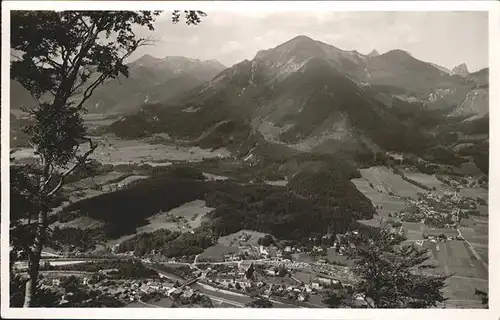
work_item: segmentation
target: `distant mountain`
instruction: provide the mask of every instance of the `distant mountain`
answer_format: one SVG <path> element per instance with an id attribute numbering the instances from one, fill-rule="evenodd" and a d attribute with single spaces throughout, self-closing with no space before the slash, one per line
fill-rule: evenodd
<path id="1" fill-rule="evenodd" d="M 368 55 L 370 57 L 380 56 L 379 55 L 381 54 L 376 50 L 375 49 L 371 51 Z"/>
<path id="2" fill-rule="evenodd" d="M 452 73 L 457 75 L 464 76 L 464 77 L 469 75 L 469 72 L 466 64 L 464 63 L 461 64 L 457 66 L 452 69 Z"/>
<path id="3" fill-rule="evenodd" d="M 452 71 L 440 65 L 432 63 L 429 62 L 429 64 L 435 67 L 441 71 L 449 75 L 452 75 L 453 74 Z"/>
<path id="4" fill-rule="evenodd" d="M 489 82 L 489 68 L 484 68 L 482 69 L 470 74 L 470 78 L 471 77 L 477 81 L 480 86 L 488 86 Z"/>
<path id="5" fill-rule="evenodd" d="M 445 72 L 435 65 L 418 60 L 403 50 L 394 50 L 381 54 L 364 55 L 354 51 L 346 51 L 304 36 L 298 36 L 274 48 L 259 51 L 252 61 L 245 60 L 223 71 L 211 80 L 171 100 L 143 110 L 134 116 L 123 119 L 112 126 L 111 130 L 127 136 L 145 135 L 157 132 L 164 132 L 197 142 L 217 141 L 216 145 L 259 137 L 273 143 L 285 144 L 301 151 L 317 151 L 330 153 L 341 151 L 353 154 L 360 154 L 383 150 L 395 150 L 413 152 L 422 151 L 432 140 L 433 133 L 441 123 L 473 115 L 482 116 L 487 114 L 487 99 L 480 84 L 485 78 L 483 70 L 476 76 L 463 77 Z"/>
<path id="6" fill-rule="evenodd" d="M 191 89 L 214 77 L 225 68 L 222 64 L 214 60 L 204 61 L 177 56 L 160 59 L 149 55 L 145 55 L 129 64 L 129 78 L 121 77 L 115 80 L 111 80 L 95 90 L 93 94 L 86 104 L 86 108 L 91 112 L 100 112 L 133 113 L 140 109 L 144 103 L 159 100 L 166 100 Z M 16 109 L 23 105 L 33 102 L 29 94 L 19 83 L 11 82 L 11 107 Z"/>
<path id="7" fill-rule="evenodd" d="M 36 103 L 35 99 L 33 99 L 28 90 L 23 87 L 19 82 L 10 79 L 10 99 L 11 109 L 14 109 L 18 110 L 22 108 L 27 108 Z"/>
<path id="8" fill-rule="evenodd" d="M 122 132 L 128 128 L 137 126 L 130 123 L 131 119 L 147 126 L 139 133 L 165 131 L 173 135 L 198 139 L 221 124 L 230 121 L 232 126 L 225 125 L 225 133 L 230 137 L 240 136 L 240 130 L 246 130 L 245 134 L 257 134 L 269 141 L 288 144 L 300 150 L 322 149 L 331 152 L 342 150 L 351 153 L 360 153 L 383 149 L 420 149 L 427 139 L 414 124 L 400 120 L 392 108 L 380 102 L 374 90 L 367 81 L 391 84 L 401 84 L 402 80 L 397 81 L 392 78 L 404 78 L 404 70 L 421 67 L 438 77 L 442 74 L 433 67 L 415 59 L 405 52 L 395 51 L 371 58 L 354 51 L 345 51 L 304 36 L 299 36 L 272 49 L 259 51 L 251 62 L 246 60 L 222 72 L 210 81 L 170 103 L 170 108 L 150 108 L 113 126 L 113 130 Z M 424 89 L 432 87 L 429 83 L 423 83 Z M 415 80 L 405 80 L 411 86 Z M 174 127 L 171 122 L 183 123 Z M 160 120 L 151 123 L 152 118 Z"/>
<path id="9" fill-rule="evenodd" d="M 203 61 L 177 56 L 167 57 L 163 59 L 156 58 L 149 55 L 146 55 L 129 64 L 130 77 L 117 80 L 113 80 L 96 90 L 94 94 L 89 100 L 86 107 L 91 111 L 100 112 L 131 113 L 137 111 L 144 103 L 148 103 L 158 100 L 167 100 L 178 94 L 185 92 L 209 80 L 226 68 L 217 61 Z"/>

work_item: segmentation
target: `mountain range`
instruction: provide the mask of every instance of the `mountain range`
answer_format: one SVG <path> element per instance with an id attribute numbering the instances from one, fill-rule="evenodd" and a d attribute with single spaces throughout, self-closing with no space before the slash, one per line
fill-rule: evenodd
<path id="1" fill-rule="evenodd" d="M 419 60 L 403 50 L 394 50 L 381 54 L 375 51 L 366 56 L 356 51 L 346 51 L 305 36 L 298 36 L 274 48 L 259 51 L 251 61 L 245 60 L 221 72 L 211 80 L 161 103 L 147 105 L 136 114 L 125 118 L 111 126 L 111 131 L 124 137 L 148 135 L 157 132 L 167 132 L 172 135 L 197 141 L 215 140 L 218 146 L 257 135 L 269 142 L 287 145 L 302 151 L 336 152 L 340 150 L 351 152 L 375 152 L 381 150 L 395 150 L 413 152 L 425 149 L 448 122 L 478 119 L 488 116 L 488 68 L 469 74 L 463 65 L 450 71 L 436 65 Z"/>
<path id="2" fill-rule="evenodd" d="M 382 54 L 374 50 L 367 55 L 354 51 L 346 51 L 305 36 L 298 36 L 273 48 L 259 51 L 252 60 L 245 60 L 227 69 L 216 60 L 204 61 L 182 57 L 168 57 L 161 59 L 146 55 L 129 64 L 130 78 L 110 81 L 97 90 L 86 105 L 90 112 L 127 114 L 107 129 L 124 138 L 138 138 L 161 132 L 208 147 L 235 145 L 244 153 L 251 149 L 255 140 L 284 145 L 300 151 L 314 151 L 332 153 L 340 151 L 355 154 L 389 150 L 420 153 L 434 145 L 447 129 L 477 126 L 474 121 L 489 122 L 489 72 L 487 68 L 471 73 L 464 63 L 450 70 L 441 66 L 416 59 L 408 52 L 396 49 Z M 29 100 L 24 94 L 17 94 L 12 100 L 14 104 L 22 104 Z M 20 91 L 21 85 L 11 84 L 12 91 Z M 486 126 L 481 133 L 488 133 Z"/>
<path id="3" fill-rule="evenodd" d="M 136 112 L 144 103 L 167 100 L 172 97 L 195 87 L 211 79 L 226 67 L 216 60 L 204 61 L 176 56 L 169 56 L 162 59 L 153 57 L 149 55 L 145 55 L 129 64 L 129 78 L 121 77 L 107 82 L 95 90 L 93 94 L 87 102 L 86 107 L 89 112 L 126 114 Z M 34 103 L 27 90 L 15 81 L 11 81 L 11 108 L 16 109 Z"/>

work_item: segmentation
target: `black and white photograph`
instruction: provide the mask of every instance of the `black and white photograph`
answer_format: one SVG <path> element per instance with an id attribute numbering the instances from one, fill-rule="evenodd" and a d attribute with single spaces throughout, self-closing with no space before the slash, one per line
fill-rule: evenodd
<path id="1" fill-rule="evenodd" d="M 462 10 L 443 10 L 337 10 L 329 5 L 318 11 L 304 3 L 303 10 L 281 10 L 286 2 L 261 10 L 244 5 L 221 11 L 216 5 L 184 2 L 130 7 L 92 0 L 77 9 L 52 2 L 42 9 L 19 8 L 12 2 L 2 18 L 2 115 L 2 312 L 30 312 L 22 308 L 72 310 L 76 308 L 137 308 L 120 314 L 132 316 L 167 307 L 161 314 L 168 319 L 170 310 L 204 308 L 199 317 L 213 317 L 224 309 L 261 308 L 305 315 L 304 308 L 333 318 L 337 309 L 491 309 L 489 266 L 495 256 L 489 253 L 490 115 L 491 16 L 488 9 Z"/>

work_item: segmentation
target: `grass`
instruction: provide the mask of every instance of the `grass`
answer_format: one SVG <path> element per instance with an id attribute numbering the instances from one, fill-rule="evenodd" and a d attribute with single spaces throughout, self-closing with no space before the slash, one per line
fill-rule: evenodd
<path id="1" fill-rule="evenodd" d="M 206 214 L 213 209 L 205 206 L 205 201 L 200 200 L 196 200 L 184 204 L 167 212 L 152 216 L 147 219 L 148 224 L 138 227 L 134 235 L 126 235 L 108 242 L 111 245 L 118 244 L 128 239 L 132 238 L 135 234 L 144 233 L 151 233 L 161 229 L 167 229 L 173 231 L 187 232 L 200 226 L 203 218 Z M 178 217 L 182 217 L 186 218 L 186 224 L 171 222 L 166 222 L 167 218 L 167 215 L 172 215 Z M 190 219 L 195 216 L 194 220 Z"/>
<path id="2" fill-rule="evenodd" d="M 217 244 L 215 245 L 210 247 L 206 249 L 205 250 L 199 257 L 200 261 L 204 260 L 209 261 L 224 261 L 224 255 L 238 252 L 237 248 L 221 244 Z"/>
<path id="3" fill-rule="evenodd" d="M 446 273 L 460 277 L 476 279 L 484 279 L 487 274 L 483 267 L 474 261 L 478 262 L 469 250 L 465 247 L 467 243 L 460 241 L 447 241 L 447 242 L 436 244 L 430 244 L 433 249 L 433 253 L 440 265 L 440 269 Z M 433 248 L 439 246 L 439 251 Z"/>
<path id="4" fill-rule="evenodd" d="M 424 192 L 424 190 L 402 179 L 401 175 L 393 173 L 389 168 L 378 166 L 376 167 L 372 167 L 365 169 L 360 170 L 363 179 L 367 181 L 373 185 L 373 188 L 378 191 L 383 193 L 392 194 L 403 197 L 410 197 L 415 198 L 419 192 Z"/>
<path id="5" fill-rule="evenodd" d="M 405 170 L 404 175 L 410 179 L 428 187 L 432 189 L 434 187 L 439 191 L 444 191 L 449 189 L 439 180 L 434 176 L 436 175 L 429 175 L 424 173 L 416 172 L 406 172 Z"/>
<path id="6" fill-rule="evenodd" d="M 266 234 L 261 232 L 250 230 L 241 230 L 237 232 L 227 235 L 223 237 L 219 238 L 218 243 L 223 245 L 230 246 L 235 246 L 237 247 L 239 242 L 239 238 L 244 235 L 249 235 L 250 237 L 246 243 L 253 246 L 258 246 L 258 239 L 266 235 Z"/>
<path id="7" fill-rule="evenodd" d="M 205 206 L 205 201 L 201 200 L 196 200 L 184 204 L 167 212 L 162 213 L 148 218 L 148 224 L 137 228 L 137 232 L 153 232 L 160 229 L 168 229 L 174 231 L 179 231 L 183 232 L 199 227 L 204 216 L 213 209 Z M 183 229 L 184 223 L 166 222 L 168 215 L 185 218 L 187 224 Z M 192 220 L 191 218 L 196 216 L 196 219 Z"/>
<path id="8" fill-rule="evenodd" d="M 446 281 L 447 285 L 444 290 L 445 297 L 451 298 L 450 299 L 449 303 L 455 305 L 470 305 L 472 304 L 478 307 L 480 306 L 479 298 L 475 294 L 475 290 L 477 289 L 488 292 L 488 283 L 485 281 L 480 279 L 466 278 L 455 277 L 451 277 Z"/>
<path id="9" fill-rule="evenodd" d="M 143 140 L 126 140 L 118 139 L 108 135 L 97 139 L 99 144 L 92 157 L 101 163 L 106 164 L 128 164 L 137 163 L 135 164 L 147 163 L 155 166 L 158 162 L 181 161 L 199 161 L 203 159 L 216 158 L 221 154 L 225 157 L 229 155 L 228 151 L 223 149 L 211 151 L 196 147 L 189 147 L 161 144 L 151 144 Z"/>

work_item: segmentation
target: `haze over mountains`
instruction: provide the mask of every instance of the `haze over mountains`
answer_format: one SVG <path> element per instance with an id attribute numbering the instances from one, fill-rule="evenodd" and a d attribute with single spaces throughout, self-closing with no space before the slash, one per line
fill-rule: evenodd
<path id="1" fill-rule="evenodd" d="M 356 51 L 346 51 L 304 36 L 298 36 L 274 48 L 259 51 L 252 61 L 245 60 L 221 72 L 211 80 L 159 103 L 146 105 L 138 114 L 123 119 L 111 127 L 111 131 L 123 137 L 139 137 L 165 131 L 175 137 L 200 141 L 217 137 L 217 147 L 238 140 L 246 140 L 257 135 L 270 142 L 284 144 L 302 151 L 317 150 L 330 153 L 339 150 L 356 153 L 373 152 L 380 150 L 418 151 L 426 148 L 449 124 L 463 121 L 480 119 L 488 115 L 488 68 L 468 75 L 463 64 L 449 73 L 445 68 L 421 61 L 402 50 L 394 50 L 381 54 L 373 52 L 366 56 Z"/>
<path id="2" fill-rule="evenodd" d="M 345 51 L 331 45 L 303 36 L 298 36 L 271 49 L 259 51 L 251 61 L 245 60 L 229 68 L 214 60 L 204 61 L 182 57 L 168 57 L 161 59 L 145 55 L 130 64 L 130 78 L 111 81 L 97 90 L 87 105 L 89 112 L 130 114 L 108 128 L 112 132 L 124 138 L 144 137 L 156 133 L 168 133 L 173 137 L 191 140 L 212 147 L 218 147 L 259 138 L 272 143 L 285 144 L 300 151 L 318 151 L 330 153 L 341 150 L 350 153 L 370 153 L 382 150 L 417 152 L 428 148 L 430 143 L 442 134 L 449 125 L 466 121 L 461 127 L 472 121 L 488 121 L 488 68 L 469 74 L 466 64 L 461 64 L 451 71 L 435 64 L 418 60 L 406 51 L 395 49 L 380 55 L 375 49 L 368 56 L 355 51 Z M 12 87 L 12 108 L 29 100 L 15 83 Z"/>
<path id="3" fill-rule="evenodd" d="M 116 80 L 111 80 L 96 90 L 86 104 L 88 112 L 110 113 L 125 113 L 136 112 L 144 103 L 167 100 L 173 96 L 195 87 L 212 78 L 226 67 L 216 60 L 202 61 L 184 57 L 168 56 L 162 59 L 153 57 L 149 55 L 145 55 L 129 64 L 129 70 L 130 74 L 128 78 L 121 77 Z M 28 92 L 18 83 L 11 81 L 11 105 L 14 110 L 33 102 Z"/>

